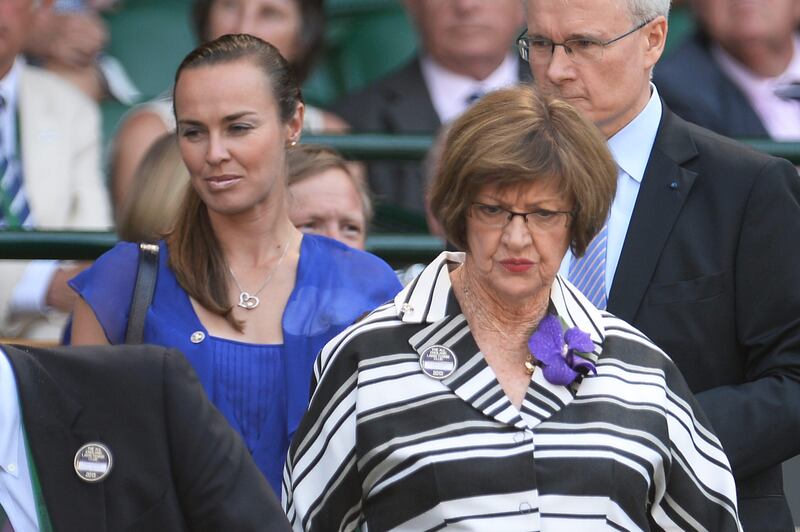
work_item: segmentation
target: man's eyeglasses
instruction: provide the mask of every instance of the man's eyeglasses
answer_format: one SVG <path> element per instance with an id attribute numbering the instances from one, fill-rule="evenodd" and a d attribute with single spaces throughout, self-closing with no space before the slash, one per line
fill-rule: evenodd
<path id="1" fill-rule="evenodd" d="M 515 216 L 520 216 L 530 230 L 552 231 L 561 228 L 567 227 L 570 217 L 575 215 L 574 211 L 560 211 L 541 209 L 528 212 L 517 212 L 495 205 L 477 202 L 470 205 L 470 213 L 475 220 L 486 226 L 496 228 L 505 228 Z"/>
<path id="2" fill-rule="evenodd" d="M 545 64 L 549 63 L 557 46 L 563 47 L 566 54 L 573 62 L 580 64 L 594 63 L 602 60 L 604 51 L 606 47 L 634 33 L 650 23 L 652 19 L 646 21 L 617 37 L 604 41 L 597 40 L 589 37 L 584 37 L 569 39 L 559 44 L 549 39 L 541 38 L 532 38 L 526 37 L 527 29 L 517 38 L 517 45 L 520 56 L 525 60 L 535 64 Z"/>

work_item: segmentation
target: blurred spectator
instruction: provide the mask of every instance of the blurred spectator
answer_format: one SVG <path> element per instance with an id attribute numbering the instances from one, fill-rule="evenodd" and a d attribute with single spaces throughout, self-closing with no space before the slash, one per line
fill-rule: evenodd
<path id="1" fill-rule="evenodd" d="M 288 152 L 289 216 L 293 224 L 304 233 L 320 234 L 337 240 L 357 249 L 364 249 L 368 226 L 372 217 L 372 203 L 365 183 L 354 174 L 347 161 L 333 149 L 317 145 L 301 144 Z"/>
<path id="2" fill-rule="evenodd" d="M 72 85 L 53 74 L 28 65 L 19 57 L 35 18 L 46 5 L 35 0 L 0 1 L 0 102 L 0 181 L 0 228 L 81 229 L 105 229 L 111 225 L 108 201 L 100 170 L 100 138 L 99 113 L 96 105 Z M 60 264 L 54 261 L 0 261 L 0 336 L 57 341 L 66 316 L 74 304 L 75 296 L 65 282 L 83 266 Z"/>
<path id="3" fill-rule="evenodd" d="M 31 61 L 67 79 L 76 85 L 93 100 L 98 101 L 110 96 L 124 103 L 131 103 L 140 96 L 117 59 L 101 54 L 109 38 L 108 30 L 99 12 L 110 8 L 117 4 L 116 0 L 40 0 L 42 6 L 28 35 L 24 51 Z"/>
<path id="4" fill-rule="evenodd" d="M 434 133 L 441 125 L 454 119 L 470 104 L 486 92 L 529 79 L 529 73 L 512 50 L 513 41 L 523 24 L 523 8 L 520 0 L 404 0 L 404 4 L 420 34 L 421 53 L 399 70 L 338 102 L 333 109 L 357 131 L 404 133 Z M 419 213 L 423 212 L 423 193 L 422 170 L 418 163 L 398 163 L 379 162 L 368 165 L 369 185 L 379 200 L 387 200 Z"/>
<path id="5" fill-rule="evenodd" d="M 800 140 L 800 84 L 800 54 L 800 41 L 797 30 L 800 19 L 800 3 L 795 0 L 776 0 L 768 2 L 744 2 L 732 0 L 692 0 L 692 4 L 699 24 L 699 31 L 656 66 L 654 76 L 661 95 L 670 108 L 684 118 L 724 135 L 735 137 L 770 137 L 777 140 Z"/>
<path id="6" fill-rule="evenodd" d="M 304 81 L 321 47 L 324 34 L 324 19 L 323 0 L 193 0 L 193 20 L 196 33 L 200 41 L 207 42 L 225 34 L 236 33 L 247 33 L 272 43 L 291 64 L 295 75 L 300 83 Z M 130 114 L 122 123 L 117 134 L 111 154 L 111 182 L 113 203 L 117 209 L 122 205 L 130 187 L 131 178 L 148 147 L 163 133 L 174 130 L 175 126 L 170 95 L 146 103 Z M 342 131 L 347 127 L 339 117 L 307 105 L 304 120 L 304 131 L 314 133 L 325 131 Z"/>
<path id="7" fill-rule="evenodd" d="M 175 133 L 166 133 L 150 146 L 133 178 L 132 185 L 136 193 L 128 195 L 119 212 L 117 223 L 117 232 L 122 240 L 134 242 L 156 242 L 164 237 L 172 227 L 190 181 L 188 171 L 181 157 Z"/>

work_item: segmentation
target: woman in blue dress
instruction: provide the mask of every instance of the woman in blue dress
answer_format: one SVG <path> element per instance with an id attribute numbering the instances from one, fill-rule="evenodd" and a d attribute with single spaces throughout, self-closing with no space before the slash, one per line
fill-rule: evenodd
<path id="1" fill-rule="evenodd" d="M 287 64 L 273 46 L 248 35 L 227 35 L 197 48 L 185 58 L 176 75 L 174 98 L 180 151 L 191 177 L 191 185 L 174 228 L 160 244 L 158 276 L 154 296 L 145 321 L 144 342 L 180 348 L 191 362 L 211 399 L 239 432 L 274 489 L 279 493 L 281 473 L 289 442 L 307 406 L 313 360 L 321 347 L 358 317 L 394 296 L 401 287 L 390 267 L 380 259 L 321 236 L 302 234 L 290 221 L 287 208 L 286 153 L 298 142 L 304 111 L 300 90 L 290 75 Z M 73 344 L 123 343 L 137 271 L 138 245 L 121 242 L 71 283 L 82 298 L 74 311 Z"/>

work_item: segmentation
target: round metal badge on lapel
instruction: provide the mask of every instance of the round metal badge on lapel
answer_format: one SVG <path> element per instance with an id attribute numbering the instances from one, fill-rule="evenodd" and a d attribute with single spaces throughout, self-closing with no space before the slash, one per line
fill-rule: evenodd
<path id="1" fill-rule="evenodd" d="M 99 442 L 89 442 L 80 447 L 75 456 L 74 461 L 74 470 L 81 480 L 92 483 L 102 481 L 108 476 L 112 469 L 113 465 L 113 459 L 110 451 L 107 446 Z"/>
<path id="2" fill-rule="evenodd" d="M 427 376 L 438 380 L 442 380 L 450 376 L 455 370 L 457 366 L 457 360 L 455 354 L 450 348 L 440 345 L 434 345 L 425 349 L 420 356 L 420 365 L 423 372 Z"/>

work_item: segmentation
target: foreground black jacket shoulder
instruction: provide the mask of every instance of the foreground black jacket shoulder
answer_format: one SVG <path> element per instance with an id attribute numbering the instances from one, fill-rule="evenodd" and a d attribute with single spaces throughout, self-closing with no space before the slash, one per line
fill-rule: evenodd
<path id="1" fill-rule="evenodd" d="M 289 530 L 288 524 L 274 494 L 255 465 L 240 438 L 208 400 L 191 367 L 180 352 L 152 346 L 112 346 L 52 349 L 3 346 L 12 364 L 17 381 L 24 424 L 50 518 L 56 531 L 221 531 Z M 114 464 L 107 478 L 94 484 L 80 480 L 72 463 L 78 448 L 89 442 L 101 442 L 109 448 Z"/>

